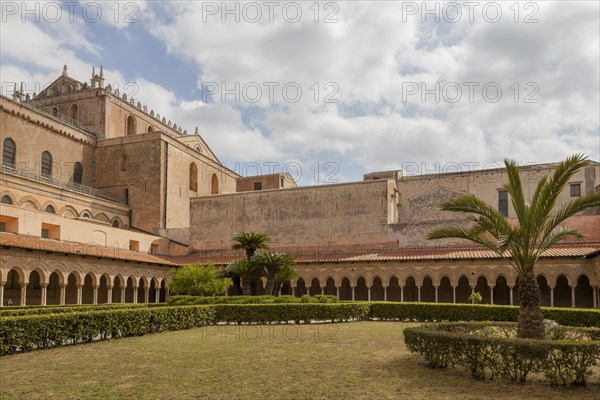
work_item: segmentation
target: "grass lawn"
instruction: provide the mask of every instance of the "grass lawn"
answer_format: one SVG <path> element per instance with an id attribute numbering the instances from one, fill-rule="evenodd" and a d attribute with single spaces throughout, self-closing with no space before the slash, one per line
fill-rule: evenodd
<path id="1" fill-rule="evenodd" d="M 405 324 L 394 322 L 358 322 L 352 323 L 317 325 L 225 326 L 202 328 L 43 350 L 0 358 L 0 399 L 78 399 L 113 398 L 131 399 L 146 398 L 174 399 L 189 398 L 214 399 L 533 399 L 600 399 L 600 377 L 597 370 L 591 378 L 592 383 L 586 388 L 575 387 L 555 388 L 532 381 L 523 385 L 504 381 L 477 381 L 459 370 L 428 370 L 420 356 L 408 353 L 403 343 L 402 331 Z"/>

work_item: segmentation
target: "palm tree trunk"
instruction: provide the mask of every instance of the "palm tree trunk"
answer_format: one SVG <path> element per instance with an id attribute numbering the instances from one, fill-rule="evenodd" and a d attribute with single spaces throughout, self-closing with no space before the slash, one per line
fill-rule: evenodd
<path id="1" fill-rule="evenodd" d="M 236 296 L 242 295 L 243 293 L 241 286 L 241 280 L 239 276 L 235 276 L 232 278 L 233 286 L 233 295 Z"/>
<path id="2" fill-rule="evenodd" d="M 275 280 L 277 272 L 277 268 L 271 267 L 268 269 L 267 280 L 265 290 L 265 295 L 274 295 L 276 294 L 272 292 L 274 291 Z"/>
<path id="3" fill-rule="evenodd" d="M 543 314 L 540 307 L 540 292 L 537 286 L 534 273 L 531 271 L 523 275 L 519 276 L 519 285 L 520 307 L 519 311 L 517 336 L 520 338 L 544 338 L 545 334 L 543 319 Z"/>
<path id="4" fill-rule="evenodd" d="M 251 282 L 250 286 L 251 288 L 251 295 L 254 296 L 258 295 L 258 280 L 256 279 L 252 279 Z"/>
<path id="5" fill-rule="evenodd" d="M 274 296 L 278 296 L 282 285 L 282 282 L 275 282 L 273 293 Z"/>
<path id="6" fill-rule="evenodd" d="M 252 295 L 251 294 L 251 287 L 252 279 L 249 277 L 242 277 L 241 282 L 241 288 L 243 295 L 248 296 Z"/>

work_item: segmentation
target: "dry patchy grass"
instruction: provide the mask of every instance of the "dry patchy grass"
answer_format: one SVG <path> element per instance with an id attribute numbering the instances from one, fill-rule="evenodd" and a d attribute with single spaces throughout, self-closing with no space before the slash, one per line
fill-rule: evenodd
<path id="1" fill-rule="evenodd" d="M 595 374 L 588 388 L 573 387 L 555 388 L 536 382 L 521 384 L 493 381 L 477 381 L 458 370 L 428 370 L 420 356 L 408 353 L 403 343 L 402 331 L 406 324 L 390 322 L 359 322 L 355 323 L 316 325 L 224 326 L 210 327 L 37 351 L 0 358 L 0 398 L 5 399 L 106 399 L 184 399 L 188 398 L 213 399 L 518 399 L 600 399 L 599 375 Z"/>

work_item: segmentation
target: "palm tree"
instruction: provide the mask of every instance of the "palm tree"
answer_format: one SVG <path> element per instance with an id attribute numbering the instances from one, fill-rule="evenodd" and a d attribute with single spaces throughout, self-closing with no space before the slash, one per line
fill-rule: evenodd
<path id="1" fill-rule="evenodd" d="M 510 196 L 517 219 L 516 223 L 511 223 L 492 206 L 473 195 L 464 195 L 451 200 L 442 205 L 442 210 L 468 213 L 473 224 L 467 228 L 451 226 L 434 229 L 427 235 L 428 239 L 459 238 L 477 243 L 493 251 L 510 262 L 518 274 L 520 305 L 518 320 L 518 338 L 544 338 L 543 314 L 540 308 L 540 293 L 536 283 L 534 268 L 541 254 L 555 244 L 569 237 L 583 238 L 583 232 L 560 226 L 566 219 L 590 207 L 600 206 L 600 193 L 590 193 L 570 201 L 554 210 L 560 194 L 576 172 L 590 163 L 584 155 L 574 155 L 561 162 L 550 177 L 543 177 L 538 184 L 530 204 L 526 202 L 518 167 L 514 161 L 504 160 L 509 181 L 504 187 Z"/>
<path id="2" fill-rule="evenodd" d="M 234 244 L 232 249 L 244 249 L 248 260 L 250 260 L 259 249 L 267 249 L 270 239 L 268 235 L 259 233 L 245 232 L 239 232 L 233 236 Z M 258 280 L 260 277 L 252 280 L 251 285 L 251 295 L 257 295 Z"/>
<path id="3" fill-rule="evenodd" d="M 244 295 L 251 295 L 252 290 L 251 289 L 253 280 L 260 279 L 260 273 L 257 269 L 256 265 L 252 260 L 243 259 L 235 262 L 226 266 L 226 271 L 233 276 L 237 277 L 241 284 L 241 293 Z"/>
<path id="4" fill-rule="evenodd" d="M 267 281 L 265 289 L 265 294 L 270 295 L 275 294 L 274 290 L 277 274 L 282 268 L 291 268 L 294 263 L 294 257 L 288 253 L 273 253 L 266 251 L 260 251 L 253 257 L 253 261 L 257 264 L 264 273 L 266 273 Z"/>
<path id="5" fill-rule="evenodd" d="M 268 243 L 270 240 L 269 236 L 265 234 L 257 233 L 240 232 L 234 235 L 232 239 L 236 243 L 232 246 L 234 250 L 243 249 L 245 250 L 248 261 L 255 254 L 257 250 L 262 249 L 268 249 Z"/>
<path id="6" fill-rule="evenodd" d="M 273 292 L 274 295 L 278 295 L 281 287 L 284 282 L 294 280 L 297 276 L 297 272 L 290 266 L 287 266 L 280 268 L 276 275 L 275 280 L 275 286 Z"/>

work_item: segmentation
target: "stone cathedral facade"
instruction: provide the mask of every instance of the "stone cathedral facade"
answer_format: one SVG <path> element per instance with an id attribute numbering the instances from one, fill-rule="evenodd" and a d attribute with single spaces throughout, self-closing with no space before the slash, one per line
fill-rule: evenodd
<path id="1" fill-rule="evenodd" d="M 427 242 L 424 235 L 438 224 L 467 224 L 455 215 L 440 211 L 439 204 L 459 194 L 472 193 L 496 205 L 509 218 L 515 216 L 502 185 L 507 180 L 502 168 L 404 177 L 401 170 L 370 173 L 360 182 L 300 187 L 288 173 L 244 177 L 224 166 L 196 129 L 190 132 L 136 100 L 105 84 L 102 68 L 84 83 L 70 76 L 65 65 L 62 74 L 39 94 L 28 95 L 16 89 L 11 97 L 0 97 L 0 137 L 2 145 L 2 169 L 0 173 L 0 305 L 10 298 L 14 304 L 89 304 L 119 302 L 163 302 L 168 298 L 169 270 L 190 261 L 225 264 L 243 256 L 230 250 L 232 234 L 242 231 L 267 233 L 272 237 L 272 250 L 293 252 L 299 279 L 284 284 L 281 292 L 295 295 L 324 293 L 338 295 L 340 299 L 449 302 L 465 302 L 472 291 L 479 291 L 487 304 L 514 304 L 519 300 L 515 274 L 508 264 L 487 251 L 457 241 Z M 538 266 L 538 280 L 544 305 L 598 307 L 600 276 L 600 209 L 591 209 L 570 219 L 568 224 L 587 233 L 583 241 L 563 243 L 545 254 Z M 600 164 L 594 162 L 573 178 L 561 201 L 600 189 Z M 528 196 L 541 178 L 551 173 L 556 164 L 527 165 L 521 169 Z"/>

